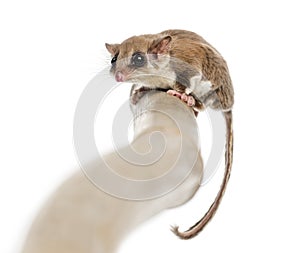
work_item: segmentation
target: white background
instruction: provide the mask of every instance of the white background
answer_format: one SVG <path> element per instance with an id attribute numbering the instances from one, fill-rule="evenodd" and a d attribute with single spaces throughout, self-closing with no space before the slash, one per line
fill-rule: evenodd
<path id="1" fill-rule="evenodd" d="M 77 167 L 72 141 L 72 127 L 74 112 L 78 98 L 89 80 L 109 63 L 108 56 L 104 46 L 105 42 L 120 42 L 130 36 L 146 33 L 156 33 L 168 28 L 180 28 L 194 31 L 200 34 L 219 50 L 228 62 L 235 88 L 236 103 L 234 109 L 235 148 L 233 172 L 225 197 L 215 218 L 198 237 L 190 241 L 180 241 L 169 232 L 169 225 L 176 223 L 183 229 L 194 223 L 204 213 L 218 188 L 223 169 L 208 185 L 204 186 L 190 203 L 178 209 L 165 212 L 142 226 L 125 241 L 120 252 L 269 252 L 300 252 L 299 231 L 300 224 L 299 185 L 300 171 L 299 158 L 299 63 L 300 49 L 299 26 L 300 20 L 298 2 L 293 0 L 277 1 L 254 0 L 250 1 L 156 1 L 68 1 L 64 0 L 40 1 L 12 1 L 0 3 L 0 152 L 1 156 L 0 195 L 0 252 L 11 253 L 17 252 L 29 226 L 40 206 L 54 189 Z"/>

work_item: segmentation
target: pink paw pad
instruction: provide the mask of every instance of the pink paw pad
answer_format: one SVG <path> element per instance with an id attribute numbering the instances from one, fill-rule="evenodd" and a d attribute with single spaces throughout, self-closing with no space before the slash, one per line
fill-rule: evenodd
<path id="1" fill-rule="evenodd" d="M 193 96 L 190 96 L 184 93 L 183 93 L 181 97 L 181 100 L 187 103 L 188 106 L 194 106 L 195 104 L 195 100 Z"/>
<path id="2" fill-rule="evenodd" d="M 186 101 L 188 106 L 195 106 L 195 100 L 193 96 L 187 96 L 187 101 Z"/>
<path id="3" fill-rule="evenodd" d="M 174 90 L 169 90 L 168 89 L 167 94 L 178 97 L 179 98 L 181 98 L 182 94 L 181 93 Z"/>
<path id="4" fill-rule="evenodd" d="M 181 96 L 181 100 L 185 102 L 189 101 L 188 100 L 188 97 L 184 92 Z"/>

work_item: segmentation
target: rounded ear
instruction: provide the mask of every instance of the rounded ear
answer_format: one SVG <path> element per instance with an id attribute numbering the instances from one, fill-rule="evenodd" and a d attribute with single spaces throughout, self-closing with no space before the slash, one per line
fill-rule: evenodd
<path id="1" fill-rule="evenodd" d="M 120 45 L 121 44 L 111 44 L 105 43 L 105 45 L 109 53 L 114 56 L 114 54 L 115 56 L 117 52 L 118 53 Z"/>
<path id="2" fill-rule="evenodd" d="M 154 40 L 148 51 L 149 53 L 156 54 L 167 54 L 169 50 L 170 46 L 170 41 L 171 43 L 172 37 L 170 36 L 165 36 L 165 37 Z"/>

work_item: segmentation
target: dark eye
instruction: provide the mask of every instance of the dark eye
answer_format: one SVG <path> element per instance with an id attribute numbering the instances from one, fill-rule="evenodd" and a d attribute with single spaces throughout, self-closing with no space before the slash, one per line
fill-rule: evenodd
<path id="1" fill-rule="evenodd" d="M 118 57 L 118 53 L 112 58 L 111 63 L 113 66 L 116 62 Z"/>
<path id="2" fill-rule="evenodd" d="M 132 58 L 131 59 L 131 64 L 137 67 L 141 67 L 144 66 L 145 62 L 146 64 L 146 59 L 144 55 L 143 54 L 138 52 L 138 53 L 133 54 Z"/>

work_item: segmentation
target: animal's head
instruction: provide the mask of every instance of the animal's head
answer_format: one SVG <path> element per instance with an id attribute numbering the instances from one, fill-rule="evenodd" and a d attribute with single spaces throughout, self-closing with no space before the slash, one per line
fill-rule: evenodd
<path id="1" fill-rule="evenodd" d="M 151 86 L 151 80 L 159 78 L 164 77 L 170 78 L 170 72 L 169 63 L 170 59 L 169 52 L 171 39 L 172 40 L 171 36 L 158 37 L 154 35 L 144 35 L 140 36 L 135 36 L 130 38 L 119 44 L 105 44 L 107 49 L 112 56 L 111 63 L 111 72 L 114 76 L 117 82 L 130 82 L 147 83 L 147 86 Z"/>

